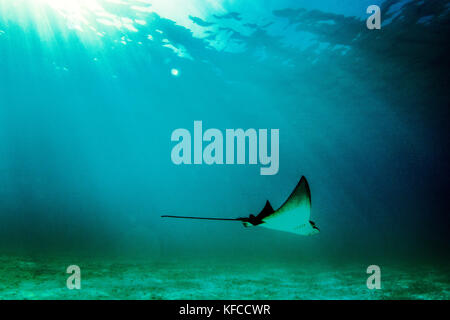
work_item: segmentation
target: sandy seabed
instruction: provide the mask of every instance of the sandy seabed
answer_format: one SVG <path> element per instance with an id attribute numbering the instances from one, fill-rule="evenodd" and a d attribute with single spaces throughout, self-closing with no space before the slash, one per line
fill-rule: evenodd
<path id="1" fill-rule="evenodd" d="M 174 262 L 93 260 L 87 259 L 77 263 L 72 259 L 31 258 L 0 255 L 0 299 L 450 299 L 450 271 L 442 266 L 420 266 L 396 265 L 382 266 L 382 290 L 369 290 L 366 285 L 367 276 L 365 266 L 358 264 L 339 266 L 313 264 L 305 265 L 293 263 L 271 264 L 256 262 L 236 263 L 190 262 L 182 261 Z M 81 270 L 81 290 L 69 290 L 66 286 L 66 280 L 70 275 L 66 273 L 67 266 L 78 263 Z"/>

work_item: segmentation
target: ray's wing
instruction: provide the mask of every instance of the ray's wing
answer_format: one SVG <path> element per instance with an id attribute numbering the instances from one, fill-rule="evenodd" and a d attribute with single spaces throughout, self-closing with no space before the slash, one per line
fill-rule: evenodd
<path id="1" fill-rule="evenodd" d="M 274 213 L 274 210 L 271 205 L 269 201 L 267 201 L 264 207 L 260 213 L 256 216 L 257 219 L 262 220 L 267 217 Z"/>
<path id="2" fill-rule="evenodd" d="M 300 234 L 305 226 L 309 226 L 310 213 L 311 209 L 311 195 L 308 183 L 305 177 L 302 177 L 293 192 L 282 206 L 272 214 L 266 216 L 263 220 L 264 224 L 260 225 L 268 228 L 293 232 L 293 229 L 298 231 Z"/>
<path id="3" fill-rule="evenodd" d="M 306 179 L 303 175 L 299 182 L 294 190 L 289 197 L 285 202 L 277 211 L 281 214 L 283 212 L 290 211 L 293 209 L 298 208 L 305 209 L 301 212 L 305 215 L 304 218 L 309 220 L 310 216 L 311 200 L 311 194 L 309 186 Z"/>

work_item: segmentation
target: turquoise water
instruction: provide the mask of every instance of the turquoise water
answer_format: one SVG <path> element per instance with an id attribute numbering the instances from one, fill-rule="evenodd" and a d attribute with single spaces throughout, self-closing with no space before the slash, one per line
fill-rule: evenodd
<path id="1" fill-rule="evenodd" d="M 449 1 L 239 1 L 35 0 L 0 1 L 0 298 L 13 299 L 70 298 L 176 299 L 340 299 L 449 299 L 449 156 L 448 131 L 449 79 Z M 204 129 L 279 129 L 279 171 L 274 175 L 260 175 L 260 165 L 175 165 L 171 159 L 173 131 L 181 127 L 194 132 L 194 121 L 202 121 Z M 268 199 L 276 210 L 285 201 L 303 174 L 309 181 L 312 199 L 311 219 L 322 231 L 311 238 L 259 228 L 244 228 L 240 223 L 160 219 L 161 215 L 237 218 L 259 213 Z M 67 267 L 73 264 L 81 267 L 82 290 L 66 289 Z M 366 29 L 367 6 L 380 5 L 382 22 L 380 31 Z M 366 285 L 368 265 L 380 265 L 382 290 L 369 290 Z"/>

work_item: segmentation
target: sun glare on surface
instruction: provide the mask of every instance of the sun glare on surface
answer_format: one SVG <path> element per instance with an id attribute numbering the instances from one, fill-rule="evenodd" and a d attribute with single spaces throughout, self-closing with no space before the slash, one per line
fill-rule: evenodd
<path id="1" fill-rule="evenodd" d="M 41 5 L 47 6 L 55 11 L 64 18 L 65 18 L 69 26 L 79 30 L 83 30 L 83 26 L 87 26 L 91 23 L 87 18 L 92 14 L 98 14 L 103 15 L 107 12 L 103 8 L 99 1 L 95 0 L 37 0 L 37 3 Z"/>
<path id="2" fill-rule="evenodd" d="M 211 24 L 206 27 L 198 24 L 192 17 L 208 20 L 207 15 L 224 14 L 224 10 L 219 4 L 222 0 L 165 0 L 13 0 L 0 0 L 0 22 L 20 27 L 22 30 L 31 34 L 36 33 L 49 48 L 53 46 L 55 38 L 66 39 L 76 36 L 86 45 L 101 46 L 110 41 L 113 46 L 118 45 L 143 44 L 148 41 L 153 44 L 158 44 L 173 51 L 179 57 L 193 60 L 191 54 L 183 44 L 173 40 L 163 32 L 158 24 L 166 24 L 168 20 L 176 25 L 187 29 L 197 38 L 207 38 L 208 43 L 213 47 L 220 48 L 221 37 L 209 39 L 211 32 L 226 33 L 228 29 L 220 30 L 219 25 Z M 8 32 L 4 27 L 0 32 Z M 152 33 L 161 33 L 156 36 Z M 171 73 L 174 77 L 179 75 Z"/>
<path id="3" fill-rule="evenodd" d="M 33 28 L 37 28 L 41 36 L 45 36 L 59 28 L 66 28 L 77 31 L 84 36 L 95 34 L 98 36 L 103 36 L 112 31 L 134 32 L 138 32 L 140 27 L 146 24 L 146 19 L 148 15 L 155 11 L 150 1 L 146 0 L 17 0 L 13 1 L 7 0 L 0 0 L 0 18 L 18 23 L 25 28 L 33 24 Z"/>
<path id="4" fill-rule="evenodd" d="M 138 23 L 129 17 L 108 11 L 105 7 L 108 3 L 114 5 L 119 5 L 124 8 L 131 3 L 130 2 L 113 0 L 37 0 L 37 2 L 50 8 L 66 20 L 68 28 L 75 29 L 82 31 L 87 31 L 85 30 L 97 31 L 96 25 L 100 24 L 106 26 L 114 27 L 118 29 L 126 29 L 132 31 L 137 32 L 135 25 Z M 137 8 L 141 10 L 140 12 L 150 9 L 150 4 L 145 1 L 138 1 L 143 5 Z"/>
<path id="5" fill-rule="evenodd" d="M 210 11 L 216 13 L 224 11 L 219 4 L 223 0 L 125 0 L 13 0 L 0 0 L 0 18 L 3 12 L 12 20 L 25 12 L 32 13 L 34 19 L 43 24 L 48 22 L 44 22 L 48 17 L 48 13 L 56 13 L 59 17 L 63 18 L 67 27 L 83 32 L 100 28 L 113 28 L 126 31 L 138 32 L 140 26 L 145 25 L 145 21 L 149 14 L 154 13 L 163 18 L 169 19 L 180 25 L 184 26 L 190 29 L 199 27 L 190 19 L 190 16 L 202 17 Z"/>

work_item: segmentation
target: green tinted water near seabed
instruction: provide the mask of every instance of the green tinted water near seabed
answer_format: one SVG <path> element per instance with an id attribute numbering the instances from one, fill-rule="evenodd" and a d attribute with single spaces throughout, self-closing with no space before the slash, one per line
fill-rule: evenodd
<path id="1" fill-rule="evenodd" d="M 133 260 L 129 261 L 89 259 L 82 261 L 78 258 L 46 258 L 34 259 L 10 256 L 1 256 L 0 261 L 0 299 L 7 299 L 242 299 L 449 299 L 450 295 L 449 269 L 444 266 L 428 264 L 423 265 L 395 264 L 382 267 L 381 280 L 382 290 L 369 290 L 366 285 L 366 266 L 362 263 L 293 263 L 288 261 L 263 263 L 259 260 L 240 262 L 201 260 L 185 260 L 166 262 L 139 261 Z M 70 290 L 66 288 L 67 275 L 65 270 L 76 259 L 81 269 L 81 290 Z"/>

